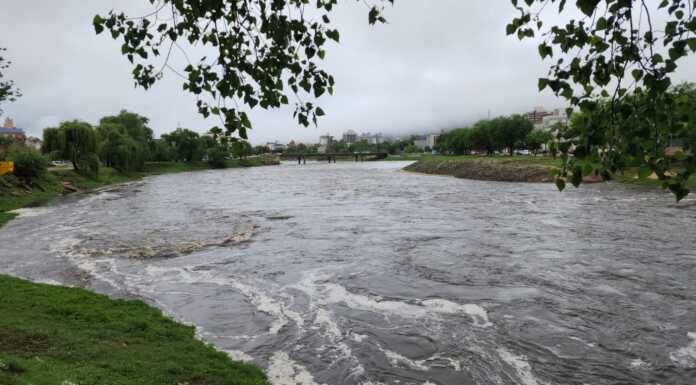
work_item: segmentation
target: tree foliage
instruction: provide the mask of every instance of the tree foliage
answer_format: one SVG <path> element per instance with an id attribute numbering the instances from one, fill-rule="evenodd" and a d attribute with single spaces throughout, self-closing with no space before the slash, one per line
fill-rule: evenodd
<path id="1" fill-rule="evenodd" d="M 453 130 L 441 136 L 437 142 L 437 150 L 443 153 L 462 154 L 469 154 L 475 151 L 490 154 L 497 152 L 507 151 L 512 155 L 516 149 L 525 147 L 526 139 L 533 127 L 530 121 L 520 115 L 513 115 L 478 121 L 471 127 Z"/>
<path id="2" fill-rule="evenodd" d="M 7 101 L 12 102 L 21 96 L 21 92 L 14 86 L 14 82 L 11 80 L 3 80 L 4 76 L 3 72 L 8 69 L 11 63 L 5 59 L 4 54 L 7 48 L 0 47 L 0 117 L 3 113 L 2 106 L 3 102 Z"/>
<path id="3" fill-rule="evenodd" d="M 88 123 L 75 120 L 61 123 L 58 128 L 48 128 L 44 130 L 44 136 L 42 152 L 50 154 L 52 159 L 66 159 L 71 161 L 75 170 L 79 172 L 84 172 L 90 174 L 95 174 L 98 169 L 98 165 L 94 161 L 97 149 L 97 144 L 95 132 L 91 125 Z"/>
<path id="4" fill-rule="evenodd" d="M 334 78 L 321 68 L 320 63 L 326 56 L 325 46 L 328 41 L 340 41 L 339 31 L 331 27 L 330 15 L 338 0 L 279 0 L 201 1 L 149 0 L 155 9 L 148 15 L 133 17 L 114 11 L 94 17 L 93 24 L 97 34 L 108 31 L 114 39 L 122 41 L 121 51 L 134 65 L 132 73 L 137 85 L 148 88 L 161 78 L 166 68 L 183 78 L 183 89 L 198 96 L 197 107 L 202 116 L 218 115 L 224 125 L 226 134 L 247 138 L 247 130 L 253 127 L 246 112 L 258 106 L 265 109 L 276 108 L 290 104 L 289 91 L 296 96 L 295 115 L 299 123 L 306 126 L 325 113 L 322 109 L 301 97 L 319 98 L 326 93 L 333 94 Z M 185 48 L 194 45 L 214 53 L 210 59 L 204 57 L 199 60 L 190 61 Z M 183 70 L 172 68 L 170 61 L 171 54 L 182 53 L 188 62 Z M 380 8 L 373 4 L 369 12 L 369 23 L 383 22 Z M 157 67 L 152 62 L 159 57 Z"/>
<path id="5" fill-rule="evenodd" d="M 553 135 L 550 131 L 539 129 L 535 129 L 528 134 L 525 141 L 525 148 L 530 151 L 536 155 L 544 146 L 549 144 L 553 139 Z"/>
<path id="6" fill-rule="evenodd" d="M 168 144 L 173 149 L 174 159 L 171 160 L 187 162 L 196 161 L 200 161 L 204 154 L 204 149 L 200 140 L 200 135 L 196 132 L 188 129 L 178 128 L 175 131 L 161 136 L 161 140 Z"/>
<path id="7" fill-rule="evenodd" d="M 664 138 L 678 134 L 688 122 L 677 115 L 671 115 L 672 107 L 680 101 L 672 99 L 672 76 L 683 59 L 696 51 L 696 3 L 690 0 L 578 0 L 574 2 L 563 0 L 511 0 L 520 13 L 507 27 L 507 33 L 521 39 L 532 38 L 540 34 L 543 40 L 537 48 L 542 59 L 552 60 L 548 76 L 539 80 L 539 90 L 549 89 L 569 101 L 570 107 L 577 107 L 584 115 L 585 122 L 573 129 L 585 131 L 576 136 L 583 143 L 571 139 L 568 144 L 559 143 L 563 165 L 559 171 L 559 179 L 564 181 L 571 175 L 576 186 L 582 179 L 581 174 L 589 172 L 609 178 L 628 164 L 628 160 L 637 161 L 641 167 L 655 171 L 679 200 L 689 193 L 685 183 L 694 171 L 694 153 L 686 155 L 682 162 L 683 169 L 672 175 L 664 166 L 672 162 L 666 157 Z M 544 21 L 549 14 L 556 18 L 566 8 L 572 8 L 580 17 L 570 19 L 564 24 L 547 26 Z M 630 126 L 636 122 L 645 122 L 642 130 L 636 131 Z M 573 157 L 567 152 L 576 147 L 582 148 Z M 629 133 L 641 136 L 628 138 Z"/>
<path id="8" fill-rule="evenodd" d="M 45 174 L 48 164 L 46 158 L 38 151 L 30 147 L 14 145 L 11 149 L 8 156 L 10 160 L 14 162 L 14 175 L 21 179 L 26 183 L 32 183 L 38 178 Z"/>
<path id="9" fill-rule="evenodd" d="M 100 124 L 96 128 L 96 132 L 98 144 L 98 155 L 106 166 L 115 168 L 120 171 L 133 171 L 142 169 L 146 161 L 152 157 L 153 143 L 153 132 L 147 125 L 148 119 L 137 114 L 122 110 L 118 115 L 105 117 L 100 120 Z"/>

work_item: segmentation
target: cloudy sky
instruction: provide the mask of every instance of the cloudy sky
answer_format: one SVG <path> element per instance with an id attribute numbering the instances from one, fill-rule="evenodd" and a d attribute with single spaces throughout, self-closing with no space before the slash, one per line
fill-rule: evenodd
<path id="1" fill-rule="evenodd" d="M 465 125 L 482 117 L 528 111 L 540 104 L 549 108 L 564 107 L 564 103 L 550 94 L 537 92 L 537 78 L 546 74 L 546 67 L 539 58 L 534 42 L 520 42 L 504 35 L 505 24 L 516 14 L 508 0 L 398 0 L 385 12 L 390 24 L 373 27 L 367 26 L 367 10 L 360 2 L 343 1 L 333 16 L 341 32 L 341 43 L 329 48 L 325 68 L 334 75 L 338 84 L 334 96 L 321 98 L 321 104 L 327 114 L 316 127 L 297 127 L 289 109 L 269 111 L 257 110 L 251 114 L 254 128 L 250 134 L 252 143 L 295 140 L 316 143 L 319 135 L 328 132 L 336 136 L 348 129 L 364 132 L 392 134 L 435 131 Z M 25 94 L 19 101 L 4 106 L 5 114 L 33 135 L 40 136 L 42 129 L 64 120 L 77 119 L 95 122 L 102 116 L 115 113 L 124 108 L 148 116 L 157 135 L 181 126 L 203 132 L 218 122 L 206 121 L 197 114 L 192 96 L 182 91 L 180 81 L 170 73 L 149 92 L 133 87 L 130 63 L 120 55 L 120 45 L 104 35 L 95 36 L 91 22 L 93 15 L 115 8 L 136 16 L 148 9 L 146 0 L 43 0 L 0 0 L 3 4 L 0 16 L 0 47 L 8 47 L 7 56 L 14 62 L 7 74 Z M 696 80 L 696 62 L 690 60 L 677 75 L 678 80 Z"/>

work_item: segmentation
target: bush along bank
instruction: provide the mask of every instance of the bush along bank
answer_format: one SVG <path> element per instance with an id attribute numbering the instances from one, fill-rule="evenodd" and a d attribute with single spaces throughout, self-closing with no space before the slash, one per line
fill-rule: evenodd
<path id="1" fill-rule="evenodd" d="M 7 385 L 31 384 L 40 385 L 70 384 L 143 385 L 201 384 L 212 385 L 266 385 L 267 380 L 263 372 L 254 365 L 232 361 L 227 355 L 196 339 L 193 327 L 179 324 L 162 315 L 160 311 L 137 300 L 116 300 L 81 289 L 31 283 L 17 278 L 0 275 L 0 378 L 0 384 Z"/>

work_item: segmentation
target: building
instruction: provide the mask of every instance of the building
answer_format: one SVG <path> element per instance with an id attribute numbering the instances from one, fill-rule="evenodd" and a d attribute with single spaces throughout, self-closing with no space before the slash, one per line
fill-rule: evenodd
<path id="1" fill-rule="evenodd" d="M 543 106 L 539 106 L 534 108 L 534 110 L 525 114 L 526 118 L 533 123 L 535 127 L 543 125 L 543 119 L 552 113 L 547 112 Z"/>
<path id="2" fill-rule="evenodd" d="M 271 152 L 282 152 L 286 150 L 287 146 L 283 144 L 281 144 L 276 141 L 277 142 L 267 142 L 266 146 L 265 146 L 268 151 Z"/>
<path id="3" fill-rule="evenodd" d="M 555 126 L 558 124 L 564 125 L 568 123 L 568 116 L 565 109 L 555 109 L 552 111 L 547 111 L 542 107 L 536 107 L 533 111 L 529 112 L 525 115 L 528 120 L 533 123 L 535 129 L 551 130 Z"/>
<path id="4" fill-rule="evenodd" d="M 381 134 L 376 134 L 364 133 L 360 135 L 360 140 L 365 142 L 370 145 L 377 145 L 381 144 L 385 142 L 384 136 Z"/>
<path id="5" fill-rule="evenodd" d="M 26 139 L 26 135 L 24 130 L 20 128 L 15 127 L 12 119 L 6 118 L 3 125 L 0 129 L 0 136 L 5 137 L 9 137 L 17 141 L 24 143 Z"/>
<path id="6" fill-rule="evenodd" d="M 318 149 L 316 150 L 320 153 L 326 153 L 331 147 L 334 141 L 334 138 L 329 134 L 325 134 L 327 135 L 320 136 Z"/>
<path id="7" fill-rule="evenodd" d="M 437 140 L 441 134 L 427 134 L 429 135 L 416 136 L 414 140 L 414 145 L 420 149 L 424 151 L 428 150 L 431 151 L 434 149 L 437 143 Z"/>
<path id="8" fill-rule="evenodd" d="M 427 136 L 415 136 L 414 139 L 414 146 L 420 148 L 418 149 L 424 150 L 427 146 Z"/>
<path id="9" fill-rule="evenodd" d="M 343 134 L 342 139 L 347 145 L 354 144 L 358 142 L 358 135 L 355 131 L 351 130 L 349 130 Z"/>
<path id="10" fill-rule="evenodd" d="M 543 129 L 549 131 L 559 124 L 563 125 L 567 125 L 569 120 L 568 115 L 565 109 L 555 109 L 542 118 L 542 122 L 539 126 L 535 125 L 535 128 Z"/>
<path id="11" fill-rule="evenodd" d="M 41 139 L 34 137 L 31 137 L 31 136 L 26 139 L 25 144 L 26 145 L 33 148 L 37 150 L 40 150 L 42 146 L 43 142 Z"/>

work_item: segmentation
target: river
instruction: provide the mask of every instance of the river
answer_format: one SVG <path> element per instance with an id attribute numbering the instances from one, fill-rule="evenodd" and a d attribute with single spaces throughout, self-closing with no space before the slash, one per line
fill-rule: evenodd
<path id="1" fill-rule="evenodd" d="M 237 359 L 253 361 L 265 369 L 274 385 L 351 384 L 594 384 L 696 384 L 696 209 L 693 199 L 676 206 L 671 195 L 613 184 L 584 186 L 560 194 L 552 185 L 485 182 L 400 172 L 407 162 L 343 163 L 328 165 L 321 163 L 163 175 L 78 197 L 70 197 L 48 207 L 24 210 L 22 216 L 0 231 L 0 271 L 42 282 L 82 286 L 118 297 L 140 297 L 180 321 L 196 325 L 199 336 Z"/>

